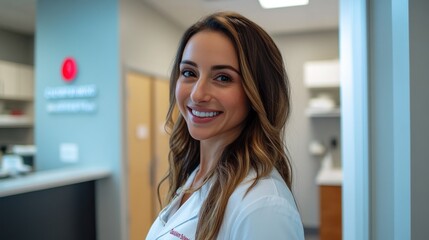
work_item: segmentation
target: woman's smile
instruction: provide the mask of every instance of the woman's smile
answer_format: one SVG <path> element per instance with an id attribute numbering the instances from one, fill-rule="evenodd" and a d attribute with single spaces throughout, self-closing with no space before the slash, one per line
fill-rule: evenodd
<path id="1" fill-rule="evenodd" d="M 193 116 L 200 118 L 212 118 L 217 116 L 223 112 L 217 111 L 212 111 L 196 110 L 189 107 L 188 108 L 189 110 Z"/>
<path id="2" fill-rule="evenodd" d="M 215 120 L 222 112 L 218 111 L 202 110 L 198 109 L 198 110 L 188 107 L 188 114 L 190 114 L 190 116 L 186 119 L 189 119 L 194 124 L 206 124 L 214 122 Z"/>

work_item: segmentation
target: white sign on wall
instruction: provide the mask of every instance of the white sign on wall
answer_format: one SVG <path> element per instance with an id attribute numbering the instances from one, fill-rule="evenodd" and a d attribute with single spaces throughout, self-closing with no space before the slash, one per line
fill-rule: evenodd
<path id="1" fill-rule="evenodd" d="M 69 86 L 51 87 L 47 87 L 44 92 L 44 98 L 49 101 L 46 106 L 46 111 L 49 113 L 89 113 L 97 111 L 97 105 L 93 99 L 97 96 L 98 92 L 96 85 L 83 85 L 81 86 Z"/>

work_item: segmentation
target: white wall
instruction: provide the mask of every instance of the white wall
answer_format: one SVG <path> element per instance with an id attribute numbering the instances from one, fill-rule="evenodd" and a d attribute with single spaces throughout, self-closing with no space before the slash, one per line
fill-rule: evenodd
<path id="1" fill-rule="evenodd" d="M 169 74 L 180 38 L 185 29 L 180 28 L 139 0 L 120 0 L 120 37 L 121 55 L 122 87 L 124 89 L 125 80 L 124 77 L 127 71 L 131 70 L 141 72 L 150 76 L 160 77 L 162 79 L 169 79 Z M 123 129 L 123 139 L 125 139 L 126 127 L 124 124 Z M 126 116 L 125 105 L 123 105 L 122 116 Z M 123 161 L 126 166 L 125 152 L 124 150 Z M 127 103 L 123 95 L 123 104 Z M 128 235 L 128 229 L 126 229 L 124 234 Z M 128 205 L 124 207 L 128 210 Z M 126 227 L 128 228 L 127 222 Z"/>
<path id="2" fill-rule="evenodd" d="M 121 0 L 121 54 L 123 67 L 139 70 L 148 74 L 163 77 L 168 77 L 171 66 L 175 55 L 179 40 L 184 30 L 180 28 L 148 6 L 144 5 L 141 0 Z"/>
<path id="3" fill-rule="evenodd" d="M 273 37 L 281 52 L 285 62 L 291 85 L 292 99 L 292 113 L 287 130 L 286 139 L 294 168 L 294 191 L 304 226 L 314 228 L 319 226 L 319 191 L 315 181 L 316 175 L 319 169 L 321 159 L 310 155 L 308 151 L 308 145 L 313 138 L 321 141 L 327 143 L 332 136 L 340 137 L 340 119 L 323 119 L 311 120 L 305 115 L 305 111 L 310 95 L 309 90 L 304 86 L 303 75 L 303 65 L 306 61 L 330 59 L 338 58 L 338 30 L 330 30 L 326 31 L 294 34 L 282 35 L 277 35 Z"/>

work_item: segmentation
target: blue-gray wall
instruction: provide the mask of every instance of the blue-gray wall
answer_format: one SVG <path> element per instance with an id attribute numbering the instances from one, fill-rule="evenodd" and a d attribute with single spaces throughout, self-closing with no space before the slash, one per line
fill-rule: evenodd
<path id="1" fill-rule="evenodd" d="M 409 51 L 410 85 L 410 93 L 411 150 L 411 239 L 426 239 L 429 235 L 429 229 L 427 223 L 427 218 L 429 215 L 429 209 L 428 205 L 429 199 L 429 188 L 427 184 L 429 181 L 429 162 L 428 151 L 429 143 L 428 139 L 429 133 L 429 109 L 428 105 L 429 101 L 429 96 L 428 92 L 429 86 L 428 72 L 429 54 L 429 33 L 428 29 L 429 17 L 429 1 L 423 0 L 414 0 L 409 2 L 409 43 L 410 47 Z"/>
<path id="2" fill-rule="evenodd" d="M 70 166 L 97 166 L 110 167 L 114 175 L 108 180 L 104 180 L 98 183 L 97 196 L 103 196 L 104 199 L 97 198 L 97 206 L 99 239 L 122 239 L 124 219 L 124 214 L 122 210 L 122 174 L 121 93 L 119 35 L 119 5 L 118 0 L 73 0 L 38 0 L 37 5 L 36 39 L 35 56 L 36 61 L 35 140 L 38 148 L 37 157 L 37 170 L 44 170 Z M 92 113 L 69 114 L 65 113 L 51 114 L 46 111 L 47 101 L 44 96 L 45 89 L 49 87 L 66 86 L 78 86 L 95 84 L 99 93 L 93 101 L 97 104 L 97 110 Z M 66 56 L 73 56 L 77 61 L 79 71 L 77 77 L 73 83 L 67 84 L 63 82 L 60 72 L 62 62 Z M 77 163 L 67 163 L 60 161 L 59 152 L 60 143 L 73 143 L 77 144 L 79 152 Z"/>
<path id="3" fill-rule="evenodd" d="M 369 75 L 370 81 L 369 87 L 370 101 L 370 125 L 371 152 L 370 157 L 372 160 L 370 164 L 371 170 L 371 203 L 374 207 L 371 216 L 371 225 L 375 226 L 372 230 L 371 239 L 394 239 L 394 205 L 394 155 L 393 103 L 393 89 L 394 85 L 392 75 L 393 62 L 391 61 L 392 57 L 392 30 L 391 3 L 387 1 L 370 1 L 369 8 L 369 14 L 372 20 L 369 29 L 369 56 L 372 62 Z"/>
<path id="4" fill-rule="evenodd" d="M 356 121 L 358 128 L 354 137 L 363 142 L 366 147 L 358 147 L 363 143 L 346 144 L 347 148 L 368 149 L 368 165 L 359 164 L 366 161 L 365 155 L 361 158 L 351 158 L 356 164 L 344 164 L 346 172 L 351 174 L 345 176 L 345 183 L 353 182 L 357 184 L 347 184 L 343 197 L 345 207 L 344 220 L 344 239 L 396 239 L 400 240 L 417 239 L 426 239 L 429 233 L 426 221 L 429 211 L 427 204 L 429 200 L 428 175 L 429 164 L 427 153 L 429 129 L 428 125 L 429 119 L 427 103 L 429 102 L 427 72 L 429 33 L 427 29 L 429 2 L 424 0 L 408 1 L 404 0 L 358 1 L 344 0 L 340 3 L 342 13 L 348 12 L 352 19 L 350 28 L 342 27 L 344 33 L 340 36 L 348 36 L 347 32 L 361 32 L 368 37 L 353 46 L 364 52 L 349 69 L 342 66 L 343 70 L 363 70 L 363 75 L 359 75 L 351 81 L 364 80 L 369 84 L 363 89 L 355 89 L 351 92 L 354 96 L 349 97 L 344 94 L 344 98 L 353 98 L 354 105 L 363 104 L 355 108 L 353 114 L 359 113 L 352 120 Z M 354 42 L 350 39 L 341 37 L 342 47 Z M 342 55 L 347 59 L 347 54 L 360 55 L 356 52 L 343 52 L 349 48 L 341 48 Z M 350 126 L 349 122 L 344 121 L 342 126 Z M 357 5 L 362 11 L 354 11 Z M 353 14 L 361 15 L 353 19 Z M 368 138 L 358 136 L 368 134 Z M 347 211 L 354 208 L 357 212 Z M 368 125 L 359 123 L 368 121 Z M 356 151 L 353 155 L 360 156 Z M 353 154 L 352 150 L 347 152 Z M 358 169 L 364 167 L 368 169 Z"/>
<path id="5" fill-rule="evenodd" d="M 413 80 L 410 76 L 410 61 L 409 28 L 412 24 L 408 19 L 412 14 L 408 12 L 408 1 L 394 0 L 389 1 L 370 1 L 368 6 L 369 24 L 368 34 L 369 58 L 369 130 L 370 168 L 369 172 L 370 192 L 370 239 L 411 239 L 410 228 L 411 209 L 410 204 L 410 176 L 414 175 L 410 168 L 410 164 L 416 160 L 410 153 L 410 147 L 414 137 L 409 133 L 414 124 L 410 122 L 410 108 L 415 104 L 410 102 L 410 97 L 416 93 L 409 87 Z M 424 126 L 420 124 L 419 131 L 425 131 Z M 422 205 L 418 209 L 427 207 Z"/>
<path id="6" fill-rule="evenodd" d="M 116 0 L 102 0 L 90 1 L 80 0 L 74 1 L 40 0 L 37 7 L 36 66 L 37 93 L 36 98 L 36 141 L 38 145 L 38 168 L 41 170 L 61 167 L 66 165 L 59 160 L 59 143 L 77 143 L 79 148 L 79 164 L 86 165 L 102 164 L 109 165 L 118 160 L 121 146 L 120 135 L 120 90 L 118 10 Z M 44 91 L 47 87 L 88 85 L 95 84 L 98 89 L 98 95 L 95 100 L 98 106 L 97 112 L 82 114 L 49 114 L 46 110 L 47 101 L 44 97 Z M 72 56 L 76 59 L 79 70 L 76 80 L 70 84 L 66 84 L 62 79 L 60 70 L 64 57 Z"/>

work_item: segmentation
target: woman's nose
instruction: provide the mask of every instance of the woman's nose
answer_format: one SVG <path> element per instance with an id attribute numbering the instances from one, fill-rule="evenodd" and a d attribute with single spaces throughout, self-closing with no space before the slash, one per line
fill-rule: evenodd
<path id="1" fill-rule="evenodd" d="M 195 103 L 207 102 L 210 100 L 210 96 L 209 83 L 207 79 L 208 78 L 200 77 L 195 83 L 193 86 L 190 96 L 191 100 Z"/>

